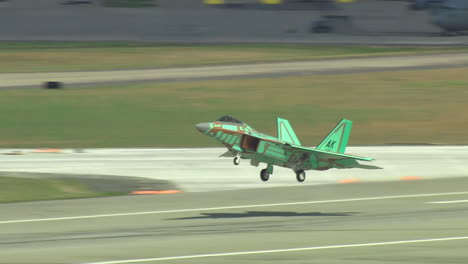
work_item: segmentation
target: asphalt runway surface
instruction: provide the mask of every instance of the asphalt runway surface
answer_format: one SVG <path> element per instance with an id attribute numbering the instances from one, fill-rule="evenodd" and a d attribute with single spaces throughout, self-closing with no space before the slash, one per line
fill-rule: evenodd
<path id="1" fill-rule="evenodd" d="M 147 81 L 176 81 L 199 80 L 218 78 L 222 79 L 244 77 L 253 77 L 302 75 L 327 74 L 350 72 L 356 72 L 417 69 L 421 68 L 468 67 L 468 53 L 450 53 L 444 54 L 414 55 L 362 58 L 329 59 L 293 62 L 259 63 L 249 64 L 170 68 L 158 69 L 129 70 L 66 72 L 36 73 L 0 73 L 0 88 L 38 86 L 47 81 L 57 81 L 66 84 L 113 83 Z"/>
<path id="2" fill-rule="evenodd" d="M 434 180 L 344 184 L 205 192 L 196 192 L 157 196 L 128 196 L 116 198 L 109 198 L 5 204 L 0 205 L 0 263 L 16 264 L 23 263 L 75 263 L 111 264 L 116 263 L 364 263 L 466 263 L 468 256 L 468 178 L 445 178 Z"/>

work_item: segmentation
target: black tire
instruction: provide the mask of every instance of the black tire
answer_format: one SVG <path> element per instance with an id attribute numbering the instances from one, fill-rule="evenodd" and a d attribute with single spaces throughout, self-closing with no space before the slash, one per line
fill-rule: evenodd
<path id="1" fill-rule="evenodd" d="M 235 165 L 239 165 L 240 163 L 240 157 L 235 157 L 233 160 L 233 164 Z"/>
<path id="2" fill-rule="evenodd" d="M 299 170 L 297 171 L 296 172 L 296 178 L 298 182 L 304 182 L 305 178 L 306 178 L 306 174 L 304 170 Z"/>
<path id="3" fill-rule="evenodd" d="M 266 180 L 267 182 L 269 178 L 269 174 L 267 169 L 262 169 L 260 173 L 260 176 L 261 180 L 266 182 Z"/>

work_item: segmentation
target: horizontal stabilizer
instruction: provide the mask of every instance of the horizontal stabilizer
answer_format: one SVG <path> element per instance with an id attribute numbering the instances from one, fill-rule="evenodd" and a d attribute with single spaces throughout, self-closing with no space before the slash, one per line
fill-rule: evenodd
<path id="1" fill-rule="evenodd" d="M 365 169 L 375 170 L 376 169 L 383 169 L 382 167 L 370 165 L 359 164 L 360 165 L 356 167 L 358 168 Z"/>
<path id="2" fill-rule="evenodd" d="M 346 154 L 320 150 L 318 149 L 314 149 L 303 147 L 295 146 L 297 147 L 293 147 L 293 149 L 299 149 L 309 153 L 313 154 L 322 159 L 326 159 L 326 160 L 330 159 L 333 160 L 346 159 L 350 159 L 366 161 L 372 161 L 375 159 L 371 158 L 358 156 Z"/>

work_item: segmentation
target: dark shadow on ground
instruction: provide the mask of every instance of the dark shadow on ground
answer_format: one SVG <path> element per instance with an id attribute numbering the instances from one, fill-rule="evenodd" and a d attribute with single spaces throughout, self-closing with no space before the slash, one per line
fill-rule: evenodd
<path id="1" fill-rule="evenodd" d="M 327 213 L 315 212 L 307 213 L 287 212 L 279 211 L 281 212 L 271 211 L 249 211 L 242 213 L 203 213 L 199 216 L 167 219 L 170 220 L 180 220 L 203 219 L 222 219 L 239 218 L 262 217 L 311 217 L 350 216 L 358 213 L 356 212 L 345 212 Z"/>

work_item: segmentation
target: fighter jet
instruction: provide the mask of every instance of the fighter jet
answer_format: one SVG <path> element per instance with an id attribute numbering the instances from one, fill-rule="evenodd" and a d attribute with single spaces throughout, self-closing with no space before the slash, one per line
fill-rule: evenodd
<path id="1" fill-rule="evenodd" d="M 227 157 L 234 157 L 233 161 L 234 165 L 239 165 L 242 159 L 250 159 L 250 164 L 257 167 L 262 163 L 266 163 L 266 168 L 261 170 L 260 177 L 262 181 L 267 181 L 274 170 L 274 165 L 283 167 L 290 168 L 295 172 L 297 181 L 302 182 L 306 179 L 306 170 L 327 170 L 331 168 L 343 169 L 346 168 L 369 168 L 373 166 L 360 165 L 357 161 L 372 161 L 372 158 L 363 157 L 346 154 L 344 153 L 347 146 L 352 124 L 351 120 L 342 119 L 336 126 L 321 142 L 316 148 L 310 148 L 302 146 L 293 129 L 288 120 L 277 117 L 277 137 L 275 137 L 258 132 L 245 123 L 231 116 L 223 116 L 214 122 L 200 123 L 196 125 L 196 129 L 202 133 L 212 137 L 227 147 L 228 151 L 220 156 Z"/>

